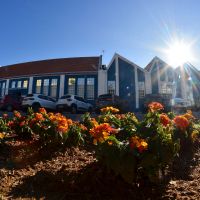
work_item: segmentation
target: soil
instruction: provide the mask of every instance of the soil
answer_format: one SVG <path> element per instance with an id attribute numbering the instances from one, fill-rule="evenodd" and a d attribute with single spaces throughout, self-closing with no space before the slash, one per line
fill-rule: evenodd
<path id="1" fill-rule="evenodd" d="M 91 148 L 87 147 L 81 148 L 73 148 L 55 152 L 49 150 L 44 153 L 35 154 L 37 158 L 32 159 L 24 159 L 25 161 L 22 165 L 18 165 L 14 161 L 10 160 L 10 149 L 4 147 L 0 149 L 0 199 L 46 199 L 59 200 L 66 199 L 71 200 L 78 199 L 85 200 L 129 199 L 133 200 L 136 199 L 140 200 L 145 199 L 149 200 L 154 199 L 200 199 L 200 146 L 198 142 L 193 150 L 188 151 L 186 150 L 182 152 L 175 162 L 169 174 L 161 184 L 149 184 L 151 183 L 135 184 L 131 185 L 124 182 L 120 177 L 116 177 L 113 173 L 109 172 L 95 159 L 94 152 Z"/>

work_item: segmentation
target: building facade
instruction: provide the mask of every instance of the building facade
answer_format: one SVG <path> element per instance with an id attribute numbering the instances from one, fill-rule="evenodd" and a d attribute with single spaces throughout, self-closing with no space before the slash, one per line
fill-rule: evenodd
<path id="1" fill-rule="evenodd" d="M 23 63 L 0 67 L 0 96 L 7 94 L 19 92 L 23 95 L 34 93 L 44 94 L 55 98 L 59 98 L 65 94 L 74 94 L 82 97 L 89 102 L 94 104 L 97 97 L 102 94 L 110 93 L 120 96 L 126 106 L 126 111 L 139 111 L 143 109 L 146 95 L 160 95 L 172 98 L 182 98 L 191 102 L 191 105 L 200 105 L 200 74 L 198 70 L 189 63 L 187 63 L 175 69 L 170 66 L 158 57 L 154 57 L 144 69 L 119 54 L 115 53 L 107 67 L 102 65 L 102 56 L 90 57 L 86 57 L 68 58 L 45 60 Z"/>
<path id="2" fill-rule="evenodd" d="M 89 102 L 93 103 L 99 94 L 98 91 L 102 92 L 99 86 L 99 79 L 105 79 L 106 76 L 104 71 L 101 67 L 102 57 L 98 56 L 96 57 L 91 57 L 69 58 L 46 60 L 23 63 L 14 65 L 4 66 L 0 68 L 0 95 L 3 96 L 7 94 L 19 92 L 23 95 L 34 93 L 38 93 L 50 96 L 56 98 L 60 97 L 65 94 L 74 94 L 82 97 Z"/>
<path id="3" fill-rule="evenodd" d="M 125 100 L 129 111 L 134 111 L 143 110 L 145 97 L 148 97 L 145 95 L 157 95 L 167 99 L 177 98 L 181 98 L 187 101 L 190 106 L 198 105 L 200 108 L 200 73 L 195 67 L 188 63 L 178 67 L 176 69 L 172 67 L 158 57 L 154 57 L 150 62 L 144 69 L 127 59 L 118 54 L 115 54 L 107 68 L 107 92 L 112 93 L 118 95 Z"/>

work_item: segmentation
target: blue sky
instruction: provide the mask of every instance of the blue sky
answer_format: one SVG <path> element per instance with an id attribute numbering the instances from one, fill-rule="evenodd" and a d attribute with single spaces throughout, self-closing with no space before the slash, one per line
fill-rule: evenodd
<path id="1" fill-rule="evenodd" d="M 146 66 L 154 56 L 158 56 L 167 61 L 167 57 L 161 50 L 166 48 L 166 43 L 174 36 L 184 39 L 186 41 L 193 41 L 193 52 L 197 58 L 200 51 L 200 11 L 199 13 L 200 4 L 199 0 L 121 0 L 0 0 L 0 66 L 16 63 L 44 59 L 68 57 L 87 56 L 93 56 L 100 55 L 104 49 L 103 62 L 107 65 L 115 52 L 116 52 L 129 59 L 142 67 Z M 200 67 L 200 60 L 197 59 L 191 63 L 197 67 Z"/>

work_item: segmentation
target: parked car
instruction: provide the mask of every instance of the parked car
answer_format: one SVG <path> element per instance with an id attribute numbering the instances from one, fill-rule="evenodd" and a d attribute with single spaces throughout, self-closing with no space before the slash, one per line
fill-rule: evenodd
<path id="1" fill-rule="evenodd" d="M 119 109 L 119 110 L 123 111 L 124 109 L 123 103 L 122 99 L 118 96 L 113 94 L 104 94 L 100 95 L 98 98 L 97 97 L 95 110 L 98 114 L 100 111 L 100 109 L 108 106 L 112 106 Z"/>
<path id="2" fill-rule="evenodd" d="M 86 111 L 90 112 L 94 109 L 93 108 L 92 104 L 91 104 L 87 102 L 81 97 L 74 95 L 67 94 L 59 98 L 56 104 L 56 107 L 58 111 L 71 111 L 71 113 L 77 113 L 79 111 Z"/>
<path id="3" fill-rule="evenodd" d="M 180 98 L 173 98 L 171 101 L 172 109 L 175 110 L 179 110 L 186 111 L 188 107 L 189 109 L 191 106 L 187 100 Z"/>
<path id="4" fill-rule="evenodd" d="M 22 94 L 9 94 L 7 95 L 6 95 L 2 98 L 0 100 L 0 109 L 3 110 L 7 110 L 9 112 L 15 110 L 20 110 L 22 105 L 22 99 L 23 99 L 21 95 Z"/>
<path id="5" fill-rule="evenodd" d="M 34 111 L 38 111 L 39 108 L 42 107 L 46 109 L 52 110 L 56 110 L 56 100 L 54 98 L 40 94 L 29 94 L 25 97 L 24 98 L 22 102 L 22 107 L 23 109 L 27 109 L 28 107 L 32 107 Z"/>

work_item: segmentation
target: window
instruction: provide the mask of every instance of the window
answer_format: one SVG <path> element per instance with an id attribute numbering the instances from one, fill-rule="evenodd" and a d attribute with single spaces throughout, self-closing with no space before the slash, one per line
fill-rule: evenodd
<path id="1" fill-rule="evenodd" d="M 44 95 L 48 95 L 49 89 L 49 79 L 44 79 L 43 88 L 43 93 Z"/>
<path id="2" fill-rule="evenodd" d="M 161 82 L 161 94 L 172 94 L 172 88 L 173 90 L 172 85 L 173 84 L 169 84 L 165 82 Z"/>
<path id="3" fill-rule="evenodd" d="M 87 78 L 87 99 L 94 99 L 94 78 Z"/>
<path id="4" fill-rule="evenodd" d="M 4 96 L 5 94 L 6 83 L 4 81 L 2 84 L 1 96 Z"/>
<path id="5" fill-rule="evenodd" d="M 115 94 L 115 81 L 108 81 L 108 93 L 111 94 Z"/>
<path id="6" fill-rule="evenodd" d="M 52 97 L 56 97 L 57 95 L 57 85 L 58 79 L 52 79 L 51 82 L 51 95 Z"/>
<path id="7" fill-rule="evenodd" d="M 144 82 L 138 82 L 138 88 L 139 94 L 139 98 L 144 98 L 145 94 L 145 86 Z"/>
<path id="8" fill-rule="evenodd" d="M 85 82 L 85 78 L 78 78 L 77 85 L 77 95 L 84 98 L 84 90 L 85 92 L 84 88 Z"/>
<path id="9" fill-rule="evenodd" d="M 68 81 L 68 93 L 71 94 L 75 94 L 75 85 L 76 79 L 74 78 L 69 78 Z"/>
<path id="10" fill-rule="evenodd" d="M 83 98 L 82 97 L 74 96 L 76 100 L 83 102 L 85 102 Z"/>
<path id="11" fill-rule="evenodd" d="M 43 80 L 39 79 L 36 81 L 36 93 L 41 93 L 41 89 L 42 81 Z"/>
<path id="12" fill-rule="evenodd" d="M 18 81 L 17 84 L 17 88 L 21 88 L 22 86 L 22 81 Z"/>
<path id="13" fill-rule="evenodd" d="M 24 80 L 23 83 L 23 88 L 27 88 L 28 86 L 28 80 Z"/>
<path id="14" fill-rule="evenodd" d="M 16 87 L 16 83 L 17 82 L 13 81 L 11 83 L 11 88 L 15 88 Z"/>

